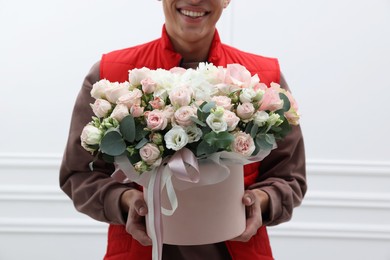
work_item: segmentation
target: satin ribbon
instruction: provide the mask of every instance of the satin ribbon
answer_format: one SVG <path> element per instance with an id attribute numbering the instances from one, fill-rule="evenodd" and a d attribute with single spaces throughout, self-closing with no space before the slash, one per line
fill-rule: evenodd
<path id="1" fill-rule="evenodd" d="M 172 176 L 182 181 L 194 183 L 198 182 L 200 178 L 199 168 L 197 159 L 191 151 L 186 148 L 182 148 L 173 155 L 164 159 L 156 171 L 146 174 L 145 173 L 141 174 L 137 173 L 129 161 L 125 156 L 116 157 L 115 161 L 118 167 L 112 177 L 119 181 L 134 181 L 142 185 L 147 188 L 148 220 L 149 234 L 151 237 L 153 245 L 152 250 L 152 258 L 155 260 L 161 260 L 162 256 L 163 233 L 162 218 L 162 214 L 169 216 L 173 214 L 178 206 L 178 202 L 171 179 Z M 167 195 L 170 203 L 171 209 L 162 208 L 161 203 L 161 194 L 164 187 L 166 187 Z"/>

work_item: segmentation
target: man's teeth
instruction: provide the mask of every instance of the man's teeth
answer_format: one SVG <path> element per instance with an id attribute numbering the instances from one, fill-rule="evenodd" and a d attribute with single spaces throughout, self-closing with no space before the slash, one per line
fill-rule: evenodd
<path id="1" fill-rule="evenodd" d="M 184 15 L 194 18 L 200 17 L 205 15 L 207 13 L 205 12 L 198 12 L 185 10 L 181 10 L 181 13 Z"/>

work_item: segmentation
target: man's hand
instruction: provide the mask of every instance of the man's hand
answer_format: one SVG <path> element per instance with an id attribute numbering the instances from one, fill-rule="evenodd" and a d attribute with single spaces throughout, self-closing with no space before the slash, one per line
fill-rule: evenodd
<path id="1" fill-rule="evenodd" d="M 122 211 L 128 214 L 126 225 L 126 231 L 135 239 L 141 244 L 145 246 L 152 245 L 152 242 L 146 232 L 145 217 L 148 212 L 148 209 L 145 201 L 143 197 L 143 193 L 140 191 L 135 189 L 131 189 L 124 192 L 121 197 L 121 203 Z"/>
<path id="2" fill-rule="evenodd" d="M 246 228 L 242 234 L 235 238 L 231 240 L 235 241 L 246 242 L 250 240 L 257 232 L 257 230 L 261 227 L 262 223 L 262 212 L 268 211 L 269 203 L 269 197 L 267 193 L 258 189 L 252 190 L 246 190 L 242 200 L 243 203 L 246 207 L 247 218 L 246 221 Z"/>

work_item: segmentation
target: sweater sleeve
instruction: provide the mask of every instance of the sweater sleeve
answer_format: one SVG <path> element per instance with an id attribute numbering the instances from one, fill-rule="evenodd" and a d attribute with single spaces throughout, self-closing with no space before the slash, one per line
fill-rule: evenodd
<path id="1" fill-rule="evenodd" d="M 83 82 L 81 89 L 77 97 L 73 111 L 68 139 L 62 161 L 59 180 L 61 189 L 71 198 L 77 210 L 88 215 L 97 220 L 109 223 L 118 224 L 125 224 L 125 220 L 121 211 L 120 204 L 120 197 L 123 192 L 131 188 L 130 185 L 123 184 L 116 181 L 110 176 L 114 170 L 114 166 L 101 160 L 96 158 L 84 149 L 81 145 L 80 135 L 85 125 L 91 121 L 93 114 L 90 104 L 94 102 L 90 94 L 93 84 L 99 80 L 99 69 L 100 61 L 93 66 Z M 89 163 L 95 159 L 93 171 L 90 170 Z"/>
<path id="2" fill-rule="evenodd" d="M 260 168 L 260 173 L 257 179 L 257 182 L 249 187 L 250 189 L 259 188 L 268 194 L 270 199 L 270 205 L 269 212 L 263 216 L 263 224 L 270 226 L 285 222 L 291 219 L 294 207 L 299 206 L 307 190 L 304 142 L 300 126 L 292 126 L 292 131 L 282 140 L 277 143 L 277 148 L 272 151 L 261 163 Z M 283 76 L 280 83 L 282 88 L 290 90 Z"/>

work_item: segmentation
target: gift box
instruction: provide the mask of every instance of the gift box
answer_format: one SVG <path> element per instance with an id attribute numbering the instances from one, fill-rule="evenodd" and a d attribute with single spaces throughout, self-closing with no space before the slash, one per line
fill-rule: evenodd
<path id="1" fill-rule="evenodd" d="M 166 244 L 181 245 L 193 245 L 210 244 L 232 239 L 242 234 L 246 226 L 245 207 L 242 202 L 242 198 L 244 194 L 244 188 L 243 165 L 226 165 L 230 172 L 220 167 L 218 169 L 215 164 L 201 163 L 199 165 L 200 179 L 198 183 L 194 183 L 182 181 L 176 178 L 172 177 L 172 183 L 176 194 L 178 205 L 171 216 L 162 215 L 162 242 Z M 162 207 L 170 209 L 171 205 L 165 187 L 161 194 L 161 203 Z M 144 190 L 145 201 L 148 201 L 148 192 L 146 187 Z M 148 234 L 150 232 L 150 226 L 146 217 Z"/>

